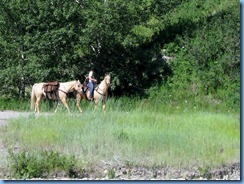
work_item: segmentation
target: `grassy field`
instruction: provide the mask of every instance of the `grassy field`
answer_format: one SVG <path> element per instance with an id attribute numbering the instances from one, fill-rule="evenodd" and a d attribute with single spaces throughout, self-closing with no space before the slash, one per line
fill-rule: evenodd
<path id="1" fill-rule="evenodd" d="M 164 104 L 156 105 L 145 100 L 145 101 L 122 99 L 118 100 L 110 99 L 107 105 L 107 110 L 105 114 L 100 108 L 94 112 L 91 104 L 83 101 L 84 111 L 82 115 L 78 113 L 73 104 L 70 105 L 73 113 L 69 115 L 63 107 L 57 114 L 51 113 L 47 116 L 44 114 L 39 116 L 31 115 L 27 118 L 22 118 L 11 120 L 6 132 L 3 137 L 10 149 L 17 145 L 21 148 L 32 151 L 43 150 L 53 150 L 64 153 L 68 155 L 75 155 L 81 165 L 85 165 L 94 164 L 99 161 L 104 160 L 118 160 L 123 163 L 134 165 L 141 165 L 151 167 L 161 166 L 174 167 L 208 166 L 212 167 L 240 160 L 240 117 L 239 113 L 215 112 L 199 109 L 193 105 L 191 106 L 181 104 L 176 106 Z"/>

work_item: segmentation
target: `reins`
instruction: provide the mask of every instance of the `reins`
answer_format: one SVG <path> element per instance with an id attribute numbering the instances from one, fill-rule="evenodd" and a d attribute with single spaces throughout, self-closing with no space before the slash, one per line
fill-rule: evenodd
<path id="1" fill-rule="evenodd" d="M 98 90 L 99 88 L 102 92 L 104 91 L 100 88 L 99 87 L 100 83 L 95 89 L 97 93 L 103 96 L 106 96 L 106 92 L 105 94 L 99 92 Z M 109 86 L 110 85 L 106 83 L 106 80 L 105 83 L 107 86 L 108 88 Z"/>
<path id="2" fill-rule="evenodd" d="M 102 92 L 102 88 L 101 90 L 99 87 L 98 85 L 96 89 L 95 89 L 97 93 L 103 96 L 107 96 L 104 94 L 99 92 L 98 90 L 99 88 Z"/>
<path id="3" fill-rule="evenodd" d="M 67 96 L 68 94 L 68 93 L 60 89 L 57 89 L 60 91 L 66 94 Z"/>
<path id="4" fill-rule="evenodd" d="M 67 95 L 68 95 L 69 92 L 65 92 L 65 91 L 59 88 L 57 89 L 59 90 Z M 73 86 L 72 88 L 74 88 Z M 68 89 L 68 91 L 69 91 L 69 90 Z"/>

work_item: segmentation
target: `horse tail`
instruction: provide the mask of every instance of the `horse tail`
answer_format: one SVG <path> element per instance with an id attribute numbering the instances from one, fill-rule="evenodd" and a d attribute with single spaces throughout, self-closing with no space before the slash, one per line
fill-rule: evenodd
<path id="1" fill-rule="evenodd" d="M 31 110 L 35 109 L 34 108 L 34 106 L 36 99 L 35 92 L 35 88 L 36 84 L 34 84 L 32 88 L 31 95 Z"/>

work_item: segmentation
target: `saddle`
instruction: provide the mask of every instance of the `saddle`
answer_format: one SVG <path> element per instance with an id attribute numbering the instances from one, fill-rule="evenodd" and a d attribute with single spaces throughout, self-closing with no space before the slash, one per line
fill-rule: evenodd
<path id="1" fill-rule="evenodd" d="M 88 85 L 89 81 L 88 75 L 84 75 L 85 79 L 83 83 L 83 91 L 84 93 L 88 90 L 90 89 Z M 98 85 L 97 83 L 93 83 L 94 85 L 94 91 L 95 89 Z"/>
<path id="2" fill-rule="evenodd" d="M 43 85 L 44 92 L 46 93 L 47 98 L 52 99 L 57 99 L 58 97 L 58 89 L 60 84 L 59 81 L 55 81 L 53 82 L 48 82 L 48 83 Z"/>
<path id="3" fill-rule="evenodd" d="M 83 88 L 82 86 L 83 90 L 84 93 L 88 91 L 86 90 L 90 90 L 90 89 L 87 83 L 83 83 Z M 97 88 L 98 84 L 96 83 L 95 82 L 93 91 Z"/>

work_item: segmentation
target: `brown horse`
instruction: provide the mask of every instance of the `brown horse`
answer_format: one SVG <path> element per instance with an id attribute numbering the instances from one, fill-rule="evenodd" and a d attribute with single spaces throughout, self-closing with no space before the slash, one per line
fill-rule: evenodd
<path id="1" fill-rule="evenodd" d="M 97 87 L 95 87 L 94 91 L 93 100 L 95 105 L 95 109 L 94 110 L 96 109 L 99 102 L 102 101 L 103 107 L 104 112 L 106 108 L 107 94 L 108 96 L 108 89 L 110 85 L 111 76 L 108 73 Z M 74 91 L 74 94 L 76 98 L 76 105 L 77 107 L 80 111 L 82 114 L 82 109 L 80 107 L 80 102 L 84 99 L 88 100 L 90 95 L 90 90 L 89 88 L 85 91 L 82 92 L 84 93 L 78 93 Z M 83 85 L 83 89 L 84 91 L 84 87 Z"/>
<path id="2" fill-rule="evenodd" d="M 70 114 L 70 112 L 69 107 L 66 101 L 67 96 L 69 92 L 72 92 L 83 93 L 82 87 L 83 87 L 79 80 L 75 81 L 66 82 L 62 83 L 59 83 L 59 87 L 57 90 L 57 96 L 58 104 L 55 110 L 55 113 L 60 105 L 60 101 L 62 101 L 62 102 Z M 39 107 L 40 103 L 43 98 L 47 97 L 47 93 L 45 92 L 44 91 L 44 85 L 47 85 L 48 83 L 43 82 L 41 83 L 35 83 L 32 88 L 31 97 L 31 109 L 35 108 L 34 109 L 35 114 L 36 112 L 39 113 Z"/>

